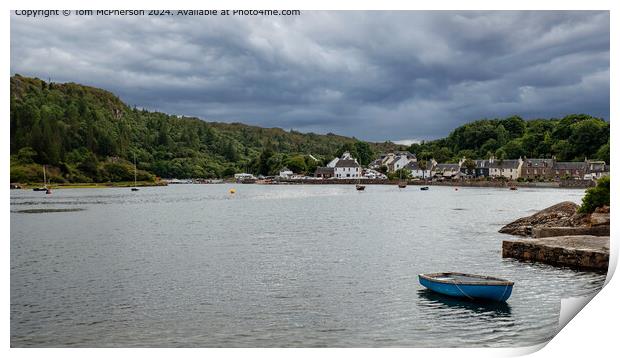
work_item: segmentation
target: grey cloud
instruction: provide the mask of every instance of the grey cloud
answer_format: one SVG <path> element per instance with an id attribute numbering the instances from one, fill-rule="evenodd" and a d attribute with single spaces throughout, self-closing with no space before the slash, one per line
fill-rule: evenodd
<path id="1" fill-rule="evenodd" d="M 557 117 L 576 112 L 609 118 L 609 13 L 588 11 L 464 12 L 387 11 L 377 12 L 351 11 L 306 11 L 299 17 L 169 17 L 62 17 L 39 19 L 11 16 L 11 72 L 102 87 L 114 92 L 131 105 L 177 114 L 192 115 L 208 120 L 235 121 L 257 125 L 323 133 L 332 132 L 375 141 L 443 137 L 454 127 L 470 120 L 518 114 L 527 118 Z"/>

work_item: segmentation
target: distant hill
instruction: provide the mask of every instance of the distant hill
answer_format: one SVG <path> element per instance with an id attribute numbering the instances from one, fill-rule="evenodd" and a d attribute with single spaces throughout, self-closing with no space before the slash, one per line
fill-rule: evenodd
<path id="1" fill-rule="evenodd" d="M 133 157 L 135 153 L 139 170 L 139 180 L 153 180 L 155 176 L 185 178 L 209 178 L 230 176 L 239 171 L 267 174 L 276 174 L 284 165 L 297 172 L 313 172 L 315 167 L 346 150 L 353 151 L 364 163 L 368 163 L 374 155 L 382 151 L 405 148 L 391 143 L 369 143 L 333 134 L 323 135 L 284 130 L 279 128 L 264 128 L 236 123 L 207 122 L 197 118 L 181 117 L 129 107 L 113 94 L 104 90 L 73 83 L 48 83 L 39 79 L 16 75 L 10 78 L 11 96 L 11 181 L 22 182 L 41 181 L 41 164 L 49 165 L 49 171 L 53 182 L 99 182 L 133 180 Z"/>
<path id="2" fill-rule="evenodd" d="M 493 154 L 496 158 L 515 159 L 520 157 L 537 158 L 548 158 L 555 157 L 559 161 L 582 161 L 587 158 L 603 160 L 609 163 L 610 153 L 610 123 L 600 118 L 596 118 L 586 114 L 572 114 L 560 119 L 543 119 L 525 120 L 517 116 L 499 119 L 484 119 L 465 124 L 455 129 L 445 138 L 413 145 L 409 147 L 410 152 L 417 153 L 418 158 L 426 159 L 433 158 L 439 162 L 455 162 L 464 157 L 469 158 L 488 158 Z"/>
<path id="3" fill-rule="evenodd" d="M 204 178 L 227 177 L 240 171 L 269 175 L 277 173 L 284 165 L 297 173 L 312 173 L 316 167 L 347 150 L 364 164 L 369 163 L 378 153 L 408 148 L 390 142 L 372 143 L 333 134 L 323 135 L 284 130 L 279 128 L 264 128 L 236 123 L 207 122 L 197 118 L 181 117 L 129 107 L 113 94 L 104 90 L 72 83 L 48 83 L 39 79 L 16 75 L 11 78 L 11 182 L 37 182 L 42 180 L 41 164 L 46 164 L 53 182 L 100 182 L 133 180 L 133 155 L 137 159 L 139 180 L 154 180 L 155 176 L 183 178 Z M 610 122 L 584 114 L 577 114 L 558 119 L 525 120 L 517 116 L 499 119 L 482 119 L 458 127 L 445 138 L 412 145 L 407 149 L 422 159 L 433 158 L 439 162 L 454 162 L 461 158 L 487 158 L 491 155 L 501 158 L 549 158 L 554 156 L 560 161 L 575 161 L 587 158 L 604 160 L 609 164 L 610 136 Z"/>

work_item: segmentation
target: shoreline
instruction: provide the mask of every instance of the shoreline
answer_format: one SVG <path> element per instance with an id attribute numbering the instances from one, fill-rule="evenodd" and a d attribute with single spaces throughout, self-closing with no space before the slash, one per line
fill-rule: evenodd
<path id="1" fill-rule="evenodd" d="M 519 188 L 544 188 L 567 189 L 586 189 L 591 187 L 595 184 L 589 181 L 536 182 L 485 181 L 433 181 L 409 180 L 406 185 L 413 186 L 439 186 L 462 187 L 493 188 L 504 188 L 508 189 L 512 186 Z M 172 184 L 163 181 L 155 182 L 138 182 L 136 187 L 153 187 L 175 185 L 194 185 L 217 184 L 227 184 L 232 185 L 236 184 L 277 185 L 353 185 L 357 184 L 372 185 L 398 185 L 400 180 L 378 179 L 321 179 L 317 180 L 307 179 L 285 179 L 271 182 L 247 181 L 234 182 L 236 181 L 223 181 L 219 183 L 185 183 L 181 184 L 177 183 Z M 50 189 L 74 189 L 132 187 L 134 187 L 134 182 L 108 182 L 104 183 L 67 183 L 48 185 Z M 28 190 L 44 186 L 41 184 L 31 184 L 11 183 L 11 190 L 23 189 Z"/>
<path id="2" fill-rule="evenodd" d="M 105 188 L 115 188 L 134 187 L 134 182 L 107 182 L 105 183 L 71 183 L 53 184 L 48 186 L 51 190 L 60 189 L 64 189 Z M 31 190 L 35 188 L 43 187 L 43 184 L 31 184 L 11 183 L 11 190 Z M 164 182 L 137 182 L 135 187 L 146 187 L 167 186 L 168 184 Z M 20 187 L 13 188 L 14 184 Z"/>

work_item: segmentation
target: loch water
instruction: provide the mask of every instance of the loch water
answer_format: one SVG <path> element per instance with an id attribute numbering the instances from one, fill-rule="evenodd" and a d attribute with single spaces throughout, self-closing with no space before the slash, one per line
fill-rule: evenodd
<path id="1" fill-rule="evenodd" d="M 11 190 L 10 285 L 11 347 L 485 347 L 529 346 L 549 339 L 557 332 L 561 298 L 591 295 L 601 289 L 606 275 L 501 258 L 501 240 L 510 237 L 497 232 L 503 224 L 564 200 L 580 202 L 585 190 L 520 188 L 516 192 L 501 188 L 458 188 L 432 186 L 427 192 L 413 185 L 401 190 L 395 186 L 369 185 L 360 193 L 351 185 L 216 185 L 171 185 L 167 187 L 146 187 L 132 193 L 129 188 L 57 189 L 51 195 L 25 190 Z M 512 297 L 504 304 L 478 304 L 432 294 L 418 283 L 417 273 L 456 271 L 504 277 L 515 282 Z"/>

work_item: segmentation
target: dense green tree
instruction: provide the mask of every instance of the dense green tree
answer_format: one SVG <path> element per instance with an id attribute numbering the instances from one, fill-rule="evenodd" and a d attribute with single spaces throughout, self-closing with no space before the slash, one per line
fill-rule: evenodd
<path id="1" fill-rule="evenodd" d="M 595 209 L 604 205 L 609 206 L 610 204 L 610 177 L 603 177 L 597 181 L 596 187 L 590 188 L 586 190 L 586 194 L 582 200 L 582 204 L 579 208 L 579 212 L 584 213 L 592 213 Z"/>

